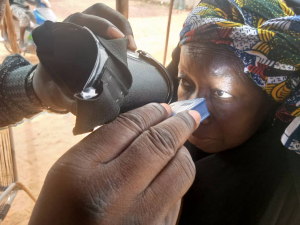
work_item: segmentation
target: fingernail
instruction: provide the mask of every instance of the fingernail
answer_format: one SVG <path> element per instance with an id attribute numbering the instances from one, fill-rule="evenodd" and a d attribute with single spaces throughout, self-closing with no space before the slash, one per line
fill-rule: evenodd
<path id="1" fill-rule="evenodd" d="M 168 115 L 171 115 L 172 111 L 170 106 L 169 105 L 165 103 L 161 103 L 161 105 L 165 108 L 168 113 Z"/>
<path id="2" fill-rule="evenodd" d="M 108 31 L 108 35 L 113 39 L 120 38 L 124 38 L 125 36 L 120 30 L 115 27 L 110 27 Z"/>
<path id="3" fill-rule="evenodd" d="M 200 113 L 194 110 L 189 110 L 188 112 L 194 119 L 197 124 L 198 125 L 199 125 L 201 120 L 201 116 Z"/>
<path id="4" fill-rule="evenodd" d="M 137 48 L 136 44 L 134 40 L 134 37 L 132 35 L 128 35 L 129 43 L 128 48 L 131 50 L 135 51 Z"/>

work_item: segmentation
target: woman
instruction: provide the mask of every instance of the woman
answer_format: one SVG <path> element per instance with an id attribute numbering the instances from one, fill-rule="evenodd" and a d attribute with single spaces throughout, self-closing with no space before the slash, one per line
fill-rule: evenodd
<path id="1" fill-rule="evenodd" d="M 299 103 L 300 99 L 299 88 L 300 75 L 298 71 L 300 63 L 300 17 L 294 15 L 293 11 L 281 0 L 257 0 L 245 1 L 203 0 L 188 16 L 181 34 L 181 52 L 178 73 L 179 84 L 178 93 L 179 100 L 204 97 L 211 115 L 190 137 L 188 145 L 195 162 L 197 174 L 193 185 L 184 198 L 180 220 L 180 224 L 283 224 L 287 225 L 300 224 L 300 182 L 300 156 L 294 152 L 299 152 Z"/>

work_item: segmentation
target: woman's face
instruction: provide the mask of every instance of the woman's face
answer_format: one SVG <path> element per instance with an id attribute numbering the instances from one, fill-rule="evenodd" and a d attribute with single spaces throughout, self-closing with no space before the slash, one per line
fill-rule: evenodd
<path id="1" fill-rule="evenodd" d="M 267 97 L 264 92 L 251 81 L 243 72 L 243 67 L 242 63 L 230 50 L 223 48 L 223 51 L 211 51 L 207 46 L 199 50 L 195 50 L 195 45 L 187 44 L 182 47 L 180 60 L 178 77 L 180 81 L 178 92 L 178 96 L 179 100 L 185 100 L 197 98 L 205 98 L 210 115 L 189 138 L 190 142 L 204 151 L 211 153 L 218 152 L 235 147 L 243 143 L 252 136 L 261 124 L 273 104 Z"/>

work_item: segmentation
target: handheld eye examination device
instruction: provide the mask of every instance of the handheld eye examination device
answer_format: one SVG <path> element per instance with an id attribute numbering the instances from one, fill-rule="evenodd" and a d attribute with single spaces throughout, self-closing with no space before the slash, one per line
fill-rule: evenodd
<path id="1" fill-rule="evenodd" d="M 208 111 L 206 104 L 206 100 L 203 98 L 196 98 L 198 99 L 187 100 L 176 102 L 170 104 L 172 111 L 172 116 L 173 116 L 181 112 L 188 110 L 194 110 L 199 112 L 201 116 L 201 122 L 202 122 L 207 118 L 208 118 L 210 114 Z"/>
<path id="2" fill-rule="evenodd" d="M 76 124 L 73 130 L 74 135 L 90 132 L 94 130 L 94 128 L 110 122 L 120 114 L 152 102 L 171 104 L 173 115 L 186 110 L 197 110 L 201 115 L 201 122 L 206 119 L 209 115 L 206 105 L 205 99 L 196 99 L 172 103 L 174 92 L 173 78 L 166 69 L 149 54 L 143 51 L 132 52 L 127 49 L 128 43 L 128 39 L 115 39 L 109 40 L 96 36 L 88 28 L 69 23 L 54 23 L 47 21 L 41 26 L 40 26 L 33 31 L 33 38 L 37 48 L 37 54 L 41 63 L 55 83 L 59 86 L 64 94 L 76 102 Z"/>

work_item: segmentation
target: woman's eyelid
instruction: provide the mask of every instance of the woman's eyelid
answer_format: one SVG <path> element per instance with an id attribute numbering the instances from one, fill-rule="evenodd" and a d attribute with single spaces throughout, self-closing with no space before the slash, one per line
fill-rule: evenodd
<path id="1" fill-rule="evenodd" d="M 178 74 L 178 79 L 183 79 L 187 77 L 186 73 L 181 70 L 180 70 Z"/>
<path id="2" fill-rule="evenodd" d="M 182 78 L 178 78 L 178 79 L 180 83 L 180 85 L 191 87 L 192 85 L 188 82 L 190 81 L 185 80 L 187 79 Z"/>
<path id="3" fill-rule="evenodd" d="M 226 91 L 219 89 L 215 89 L 214 94 L 215 95 L 220 98 L 227 99 L 234 97 L 234 96 Z M 217 92 L 222 92 L 222 96 L 219 95 L 221 94 Z"/>
<path id="4" fill-rule="evenodd" d="M 193 84 L 192 80 L 191 80 L 185 72 L 181 71 L 180 70 L 178 77 L 176 78 L 180 81 L 184 81 L 188 83 L 188 84 L 192 86 Z"/>

